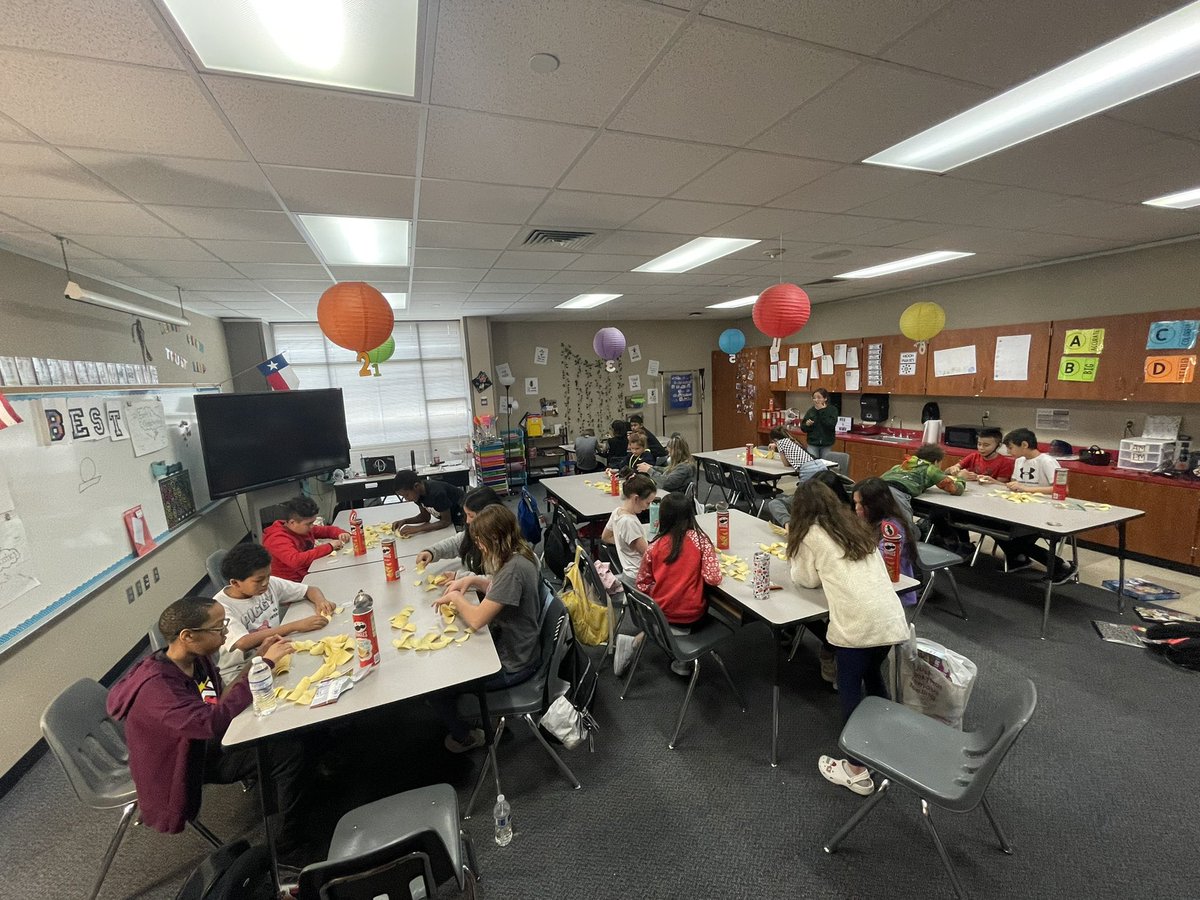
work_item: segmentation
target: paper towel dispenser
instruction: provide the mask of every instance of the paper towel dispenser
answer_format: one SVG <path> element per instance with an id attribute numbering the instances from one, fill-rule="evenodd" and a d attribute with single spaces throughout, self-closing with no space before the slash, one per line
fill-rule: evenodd
<path id="1" fill-rule="evenodd" d="M 886 422 L 889 417 L 889 394 L 863 393 L 860 397 L 860 416 L 863 421 L 873 423 Z"/>

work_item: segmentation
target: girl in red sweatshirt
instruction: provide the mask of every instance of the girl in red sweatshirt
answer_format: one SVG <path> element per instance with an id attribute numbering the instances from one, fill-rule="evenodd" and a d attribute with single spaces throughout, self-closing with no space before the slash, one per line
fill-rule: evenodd
<path id="1" fill-rule="evenodd" d="M 667 622 L 674 627 L 692 625 L 705 615 L 707 606 L 704 594 L 704 585 L 718 585 L 722 579 L 718 557 L 712 543 L 696 522 L 693 504 L 683 493 L 671 493 L 661 500 L 659 518 L 659 535 L 647 550 L 637 574 L 636 587 L 651 597 L 662 609 Z"/>

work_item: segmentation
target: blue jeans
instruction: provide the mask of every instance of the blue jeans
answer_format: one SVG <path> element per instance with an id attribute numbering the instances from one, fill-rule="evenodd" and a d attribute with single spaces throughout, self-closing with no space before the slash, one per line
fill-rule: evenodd
<path id="1" fill-rule="evenodd" d="M 458 715 L 458 699 L 461 694 L 468 692 L 456 687 L 436 692 L 430 696 L 430 704 L 442 720 L 448 732 L 456 741 L 463 743 L 467 741 L 470 730 L 467 724 Z M 530 679 L 537 672 L 538 664 L 534 664 L 515 672 L 502 670 L 484 680 L 483 688 L 486 692 L 514 686 Z"/>
<path id="2" fill-rule="evenodd" d="M 888 693 L 881 672 L 881 667 L 891 649 L 890 645 L 865 648 L 845 648 L 834 646 L 837 664 L 837 682 L 844 723 L 848 720 L 865 695 L 888 698 Z M 862 765 L 857 759 L 849 758 L 852 765 Z"/>
<path id="3" fill-rule="evenodd" d="M 815 459 L 821 459 L 826 457 L 829 452 L 833 449 L 832 445 L 816 445 L 809 443 L 806 448 L 809 454 Z"/>

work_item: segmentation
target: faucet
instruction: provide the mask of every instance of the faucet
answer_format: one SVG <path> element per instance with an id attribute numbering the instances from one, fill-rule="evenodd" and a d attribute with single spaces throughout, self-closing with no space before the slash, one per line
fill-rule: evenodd
<path id="1" fill-rule="evenodd" d="M 903 420 L 898 416 L 893 416 L 889 421 L 889 430 L 892 435 L 897 435 L 898 431 L 903 431 Z M 899 423 L 899 429 L 893 427 L 894 423 Z"/>

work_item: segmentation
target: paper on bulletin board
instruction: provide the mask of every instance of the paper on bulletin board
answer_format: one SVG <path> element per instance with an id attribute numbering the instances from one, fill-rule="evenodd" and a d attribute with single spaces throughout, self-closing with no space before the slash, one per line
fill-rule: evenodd
<path id="1" fill-rule="evenodd" d="M 12 512 L 0 513 L 0 609 L 41 584 L 33 572 L 33 562 L 30 555 L 28 539 L 22 522 L 19 516 Z"/>
<path id="2" fill-rule="evenodd" d="M 853 346 L 848 346 L 846 354 L 846 362 L 845 364 L 848 369 L 858 369 L 859 365 L 858 348 Z"/>
<path id="3" fill-rule="evenodd" d="M 1196 355 L 1176 355 L 1174 356 L 1153 356 L 1146 359 L 1144 367 L 1144 379 L 1146 383 L 1181 384 L 1189 384 L 1193 382 L 1197 359 Z"/>
<path id="4" fill-rule="evenodd" d="M 1031 341 L 1031 335 L 1019 335 L 997 336 L 996 341 L 993 381 L 1028 381 L 1028 364 Z"/>
<path id="5" fill-rule="evenodd" d="M 847 345 L 843 343 L 839 343 L 834 345 L 833 361 L 835 365 L 840 365 L 844 366 L 846 364 L 847 350 Z"/>
<path id="6" fill-rule="evenodd" d="M 804 388 L 808 385 L 809 370 L 807 367 L 796 367 L 797 385 L 800 388 Z"/>
<path id="7" fill-rule="evenodd" d="M 1064 339 L 1064 354 L 1098 355 L 1103 352 L 1105 329 L 1098 329 L 1074 329 L 1066 331 Z"/>
<path id="8" fill-rule="evenodd" d="M 833 356 L 826 354 L 821 357 L 820 371 L 822 376 L 832 376 L 834 373 L 834 365 Z"/>
<path id="9" fill-rule="evenodd" d="M 788 363 L 791 367 L 795 367 L 799 365 L 799 347 L 791 347 L 788 352 Z"/>
<path id="10" fill-rule="evenodd" d="M 1059 381 L 1082 382 L 1094 382 L 1097 374 L 1099 361 L 1099 357 L 1065 357 L 1061 359 L 1057 377 Z"/>
<path id="11" fill-rule="evenodd" d="M 124 401 L 123 417 L 131 439 L 135 456 L 139 457 L 165 448 L 168 442 L 165 419 L 162 402 L 155 397 Z"/>
<path id="12" fill-rule="evenodd" d="M 824 355 L 822 343 L 818 342 L 818 343 L 813 344 L 811 350 L 813 359 L 818 359 Z"/>
<path id="13" fill-rule="evenodd" d="M 934 351 L 934 371 L 936 377 L 945 377 L 976 373 L 976 348 L 974 344 L 965 346 Z"/>
<path id="14" fill-rule="evenodd" d="M 777 364 L 778 376 L 778 380 L 786 381 L 788 365 L 786 361 L 780 360 Z"/>
<path id="15" fill-rule="evenodd" d="M 1146 349 L 1151 350 L 1160 350 L 1173 349 L 1190 350 L 1195 348 L 1200 327 L 1200 320 L 1176 320 L 1155 322 L 1150 325 L 1147 338 Z"/>
<path id="16" fill-rule="evenodd" d="M 820 378 L 820 364 L 818 360 L 814 359 L 810 365 L 810 377 L 814 382 Z"/>
<path id="17" fill-rule="evenodd" d="M 847 369 L 845 373 L 845 390 L 852 393 L 860 391 L 860 370 L 856 369 Z"/>
<path id="18" fill-rule="evenodd" d="M 780 355 L 779 348 L 773 345 L 770 347 L 769 354 L 769 361 L 773 364 L 779 361 Z"/>

